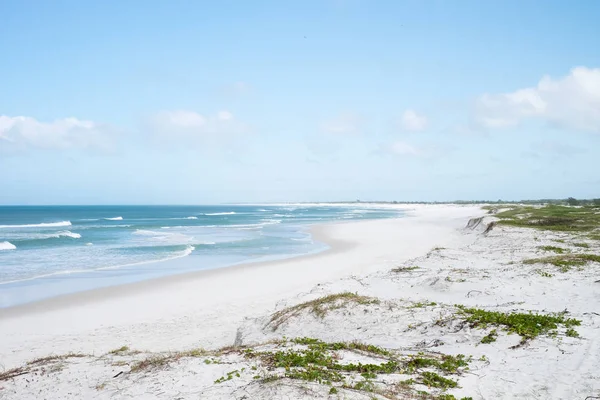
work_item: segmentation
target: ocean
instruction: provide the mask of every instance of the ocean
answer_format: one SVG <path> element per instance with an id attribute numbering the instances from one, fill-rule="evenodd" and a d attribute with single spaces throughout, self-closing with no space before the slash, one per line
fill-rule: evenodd
<path id="1" fill-rule="evenodd" d="M 325 250 L 327 245 L 312 240 L 307 228 L 312 224 L 328 222 L 397 217 L 402 214 L 398 209 L 356 204 L 348 205 L 164 206 L 0 206 L 0 308 L 21 304 L 69 293 L 144 280 L 179 273 L 231 266 L 235 264 L 286 258 Z"/>

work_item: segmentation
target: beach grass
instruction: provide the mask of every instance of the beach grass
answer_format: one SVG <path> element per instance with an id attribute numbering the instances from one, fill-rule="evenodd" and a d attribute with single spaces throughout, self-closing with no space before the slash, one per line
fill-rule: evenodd
<path id="1" fill-rule="evenodd" d="M 144 359 L 133 364 L 130 369 L 130 373 L 135 373 L 143 371 L 157 369 L 162 368 L 168 365 L 174 359 L 166 355 L 154 355 Z"/>
<path id="2" fill-rule="evenodd" d="M 7 381 L 7 380 L 15 378 L 21 375 L 28 374 L 29 370 L 27 368 L 21 367 L 16 367 L 18 368 L 13 368 L 0 373 L 0 381 Z"/>
<path id="3" fill-rule="evenodd" d="M 119 348 L 114 349 L 110 351 L 109 350 L 109 354 L 116 355 L 122 353 L 127 352 L 130 350 L 128 346 L 122 346 Z"/>
<path id="4" fill-rule="evenodd" d="M 392 272 L 401 273 L 414 271 L 419 269 L 421 267 L 415 266 L 406 266 L 402 267 L 398 267 L 394 268 L 391 270 Z"/>
<path id="5" fill-rule="evenodd" d="M 568 272 L 573 267 L 580 267 L 590 262 L 596 262 L 600 263 L 600 256 L 593 254 L 566 254 L 554 256 L 539 258 L 527 259 L 522 262 L 525 264 L 550 264 L 559 268 L 561 272 Z"/>
<path id="6" fill-rule="evenodd" d="M 302 303 L 277 311 L 272 315 L 268 324 L 273 331 L 277 330 L 280 326 L 291 318 L 298 316 L 303 312 L 307 311 L 319 318 L 323 318 L 329 311 L 346 307 L 350 304 L 368 305 L 379 304 L 380 300 L 372 297 L 364 296 L 349 292 L 343 292 L 322 297 Z"/>
<path id="7" fill-rule="evenodd" d="M 547 245 L 548 246 L 539 246 L 538 249 L 548 252 L 553 252 L 558 254 L 562 254 L 568 251 L 569 250 L 559 247 L 555 246 L 551 246 Z"/>
<path id="8" fill-rule="evenodd" d="M 42 365 L 71 358 L 81 358 L 89 356 L 81 353 L 68 353 L 61 355 L 54 355 L 38 358 L 28 362 L 28 365 L 34 366 L 38 365 Z"/>
<path id="9" fill-rule="evenodd" d="M 130 368 L 130 372 L 135 373 L 150 370 L 163 368 L 167 366 L 171 363 L 187 357 L 203 357 L 212 354 L 214 354 L 201 348 L 165 354 L 156 354 L 134 363 Z"/>
<path id="10" fill-rule="evenodd" d="M 581 242 L 577 242 L 579 243 L 573 243 L 573 246 L 581 248 L 588 248 L 590 247 L 589 244 Z"/>
<path id="11" fill-rule="evenodd" d="M 53 364 L 59 361 L 63 361 L 72 358 L 80 358 L 89 357 L 89 355 L 78 353 L 68 353 L 61 355 L 53 355 L 37 358 L 31 361 L 27 362 L 24 366 L 10 369 L 0 373 L 0 381 L 3 381 L 15 378 L 21 375 L 35 373 L 39 369 L 45 370 L 46 366 L 49 364 Z M 52 371 L 60 370 L 62 367 L 57 368 L 49 369 Z M 55 368 L 58 365 L 54 365 Z"/>
<path id="12" fill-rule="evenodd" d="M 432 301 L 427 301 L 423 302 L 416 302 L 409 306 L 408 307 L 409 309 L 420 308 L 432 307 L 437 305 L 437 303 Z"/>

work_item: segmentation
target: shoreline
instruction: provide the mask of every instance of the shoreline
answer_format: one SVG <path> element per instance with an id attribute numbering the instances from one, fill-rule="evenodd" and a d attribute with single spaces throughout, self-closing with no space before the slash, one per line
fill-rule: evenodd
<path id="1" fill-rule="evenodd" d="M 329 247 L 322 250 L 305 254 L 294 255 L 277 259 L 265 261 L 248 261 L 202 270 L 184 272 L 127 283 L 119 284 L 74 292 L 7 307 L 0 308 L 0 320 L 68 307 L 75 302 L 79 305 L 96 301 L 108 297 L 115 298 L 132 295 L 138 292 L 152 290 L 156 288 L 180 283 L 193 279 L 209 278 L 214 275 L 218 275 L 222 273 L 234 273 L 239 270 L 245 270 L 249 268 L 258 268 L 262 266 L 281 265 L 290 262 L 345 251 L 357 245 L 357 243 L 343 241 L 328 237 L 323 231 L 329 226 L 336 225 L 370 222 L 379 220 L 361 221 L 335 221 L 311 226 L 307 229 L 314 241 L 323 243 Z M 167 263 L 175 260 L 157 261 L 155 263 Z M 392 220 L 401 218 L 388 218 Z"/>
<path id="2" fill-rule="evenodd" d="M 160 260 L 151 260 L 113 266 L 101 267 L 89 270 L 76 268 L 71 271 L 58 271 L 29 278 L 18 279 L 0 283 L 0 318 L 11 309 L 40 303 L 50 300 L 59 299 L 81 293 L 94 292 L 121 286 L 131 286 L 134 290 L 136 284 L 164 279 L 166 283 L 171 282 L 167 279 L 181 275 L 191 277 L 196 273 L 202 273 L 249 264 L 259 265 L 264 263 L 275 262 L 318 254 L 328 250 L 329 246 L 324 240 L 320 240 L 320 227 L 326 225 L 372 221 L 387 218 L 338 220 L 334 219 L 319 222 L 303 223 L 298 223 L 299 230 L 309 234 L 313 243 L 313 248 L 306 251 L 296 251 L 292 248 L 288 254 L 275 253 L 271 255 L 265 254 L 259 257 L 253 257 L 249 255 L 243 260 L 226 260 L 215 262 L 208 261 L 208 266 L 197 268 L 204 262 L 193 257 L 192 250 L 183 256 L 179 255 Z M 394 207 L 372 207 L 376 210 L 383 209 L 393 209 L 401 212 L 406 212 L 406 206 Z M 390 218 L 404 218 L 401 214 Z M 115 295 L 114 291 L 105 294 Z"/>
<path id="3" fill-rule="evenodd" d="M 152 280 L 76 293 L 0 310 L 0 358 L 5 366 L 16 365 L 34 357 L 72 352 L 95 353 L 112 349 L 127 343 L 146 350 L 163 351 L 199 346 L 212 348 L 229 345 L 234 341 L 237 329 L 243 320 L 261 315 L 272 310 L 283 300 L 294 298 L 310 291 L 324 283 L 350 276 L 388 268 L 398 263 L 423 254 L 434 247 L 465 241 L 456 228 L 462 228 L 470 216 L 484 213 L 477 207 L 447 206 L 412 207 L 403 218 L 326 224 L 313 227 L 314 239 L 327 243 L 331 248 L 322 252 L 283 260 L 244 264 L 229 267 L 159 278 Z"/>

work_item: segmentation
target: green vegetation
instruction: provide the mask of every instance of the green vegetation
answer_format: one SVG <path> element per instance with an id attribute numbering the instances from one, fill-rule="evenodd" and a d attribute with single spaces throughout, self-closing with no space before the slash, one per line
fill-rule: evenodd
<path id="1" fill-rule="evenodd" d="M 248 359 L 257 361 L 270 373 L 266 376 L 257 375 L 254 379 L 263 379 L 275 380 L 283 378 L 314 382 L 332 386 L 336 391 L 330 390 L 330 394 L 338 393 L 340 389 L 345 389 L 371 392 L 393 398 L 394 390 L 401 390 L 402 398 L 411 393 L 413 399 L 416 392 L 410 385 L 420 384 L 443 391 L 449 388 L 457 387 L 458 382 L 443 375 L 458 375 L 468 369 L 468 365 L 471 360 L 463 355 L 445 355 L 420 353 L 416 356 L 400 357 L 385 349 L 372 345 L 354 342 L 349 343 L 339 342 L 329 343 L 311 338 L 298 338 L 281 343 L 285 347 L 278 350 L 260 352 L 249 350 L 242 352 Z M 363 355 L 380 360 L 372 363 L 341 363 L 337 350 L 358 352 Z M 389 387 L 389 385 L 382 385 L 376 381 L 378 375 L 408 374 L 414 377 Z M 436 399 L 439 398 L 426 392 L 426 399 Z M 287 343 L 304 346 L 303 348 L 288 347 Z M 357 375 L 363 379 L 356 381 Z M 223 380 L 229 380 L 227 375 Z"/>
<path id="2" fill-rule="evenodd" d="M 585 243 L 573 243 L 574 246 L 582 248 L 588 248 L 590 247 L 589 244 Z"/>
<path id="3" fill-rule="evenodd" d="M 195 348 L 197 349 L 193 349 L 181 352 L 176 353 L 173 355 L 177 358 L 188 357 L 199 357 L 207 355 L 208 353 L 207 351 L 201 348 Z M 221 349 L 220 352 L 223 352 L 223 349 Z"/>
<path id="4" fill-rule="evenodd" d="M 221 377 L 214 381 L 216 382 L 213 383 L 218 384 L 223 383 L 223 382 L 231 380 L 235 377 L 240 377 L 240 371 L 238 370 L 234 370 L 227 373 L 226 376 Z M 246 369 L 242 369 L 241 372 L 242 372 Z"/>
<path id="5" fill-rule="evenodd" d="M 493 329 L 490 333 L 482 338 L 481 341 L 482 344 L 488 344 L 496 341 L 498 334 L 496 329 Z"/>
<path id="6" fill-rule="evenodd" d="M 523 261 L 524 264 L 550 264 L 555 266 L 559 268 L 561 272 L 567 272 L 574 266 L 582 266 L 590 262 L 596 262 L 600 263 L 600 256 L 591 254 L 568 254 L 562 255 L 549 257 L 529 259 Z"/>
<path id="7" fill-rule="evenodd" d="M 509 210 L 498 213 L 496 217 L 500 218 L 499 223 L 512 226 L 521 227 L 536 228 L 545 230 L 574 232 L 591 232 L 600 226 L 600 214 L 597 214 L 598 208 L 595 206 L 568 207 L 559 205 L 548 205 L 540 208 L 524 206 L 514 207 Z"/>
<path id="8" fill-rule="evenodd" d="M 328 311 L 343 308 L 352 303 L 363 305 L 371 305 L 380 303 L 379 299 L 359 295 L 355 293 L 347 292 L 336 294 L 330 295 L 306 302 L 275 312 L 266 326 L 270 325 L 273 331 L 277 330 L 280 326 L 291 318 L 299 316 L 303 311 L 307 311 L 320 318 L 324 317 Z"/>
<path id="9" fill-rule="evenodd" d="M 559 326 L 561 326 L 568 329 L 581 324 L 581 320 L 566 318 L 561 314 L 553 315 L 547 315 L 531 313 L 505 313 L 474 308 L 469 308 L 459 305 L 457 306 L 459 311 L 471 327 L 483 329 L 491 326 L 501 328 L 510 334 L 515 333 L 521 336 L 521 345 L 541 335 L 550 334 L 556 334 Z"/>
<path id="10" fill-rule="evenodd" d="M 411 373 L 422 368 L 435 368 L 442 372 L 450 374 L 458 373 L 460 369 L 467 366 L 471 359 L 461 354 L 456 356 L 448 355 L 442 355 L 439 359 L 435 358 L 425 357 L 421 353 L 419 356 L 411 358 L 406 364 L 407 371 Z"/>
<path id="11" fill-rule="evenodd" d="M 458 387 L 457 377 L 467 370 L 472 358 L 461 355 L 446 355 L 438 353 L 419 353 L 415 355 L 405 355 L 370 344 L 355 342 L 325 342 L 318 339 L 305 337 L 293 339 L 275 340 L 263 344 L 258 347 L 229 347 L 209 352 L 201 349 L 196 349 L 177 353 L 155 354 L 131 364 L 130 373 L 137 373 L 164 368 L 185 357 L 203 357 L 197 362 L 208 369 L 212 363 L 220 363 L 213 357 L 233 354 L 243 357 L 251 365 L 230 371 L 213 382 L 219 384 L 238 378 L 247 377 L 249 371 L 255 371 L 254 379 L 261 383 L 266 384 L 284 379 L 290 379 L 302 382 L 313 382 L 330 386 L 328 390 L 330 395 L 336 395 L 345 391 L 358 391 L 367 393 L 375 398 L 401 399 L 408 398 L 417 398 L 425 400 L 457 400 L 454 396 L 444 392 L 448 389 Z M 51 368 L 47 368 L 45 364 L 72 357 L 83 357 L 87 355 L 71 353 L 65 355 L 44 357 L 34 360 L 20 368 L 16 368 L 0 373 L 0 381 L 12 379 L 24 374 L 53 372 L 55 366 L 62 367 L 62 363 L 53 364 Z M 368 362 L 343 363 L 344 356 L 339 352 L 352 352 L 367 357 Z M 395 383 L 384 383 L 390 379 L 378 379 L 380 375 L 410 375 L 410 379 Z M 126 345 L 108 352 L 108 354 L 132 353 Z M 431 392 L 419 390 L 414 385 L 423 385 L 431 388 Z M 106 388 L 106 382 L 95 386 L 98 391 Z M 128 364 L 122 360 L 118 360 L 119 366 Z M 470 399 L 465 397 L 460 400 Z"/>
<path id="12" fill-rule="evenodd" d="M 569 337 L 579 337 L 579 336 L 578 332 L 573 329 L 574 328 L 570 328 L 566 330 L 565 334 Z"/>
<path id="13" fill-rule="evenodd" d="M 423 384 L 427 385 L 428 387 L 432 387 L 445 389 L 450 388 L 454 388 L 458 386 L 458 383 L 455 381 L 441 376 L 436 373 L 427 371 L 422 373 L 423 379 Z"/>
<path id="14" fill-rule="evenodd" d="M 129 347 L 127 346 L 122 346 L 122 347 L 112 350 L 108 353 L 111 354 L 115 355 L 117 354 L 129 351 Z"/>
<path id="15" fill-rule="evenodd" d="M 413 271 L 419 269 L 419 267 L 417 266 L 406 266 L 404 267 L 399 267 L 392 269 L 392 272 L 400 273 L 404 272 L 408 272 Z"/>
<path id="16" fill-rule="evenodd" d="M 341 342 L 327 343 L 317 339 L 309 338 L 303 337 L 305 338 L 296 338 L 291 340 L 292 343 L 309 346 L 310 348 L 323 351 L 327 350 L 331 350 L 335 351 L 342 350 L 356 351 L 383 356 L 391 356 L 390 352 L 380 347 L 359 342 Z"/>
<path id="17" fill-rule="evenodd" d="M 435 302 L 431 301 L 427 301 L 425 302 L 417 302 L 408 307 L 409 309 L 418 308 L 423 308 L 431 306 L 435 306 L 438 304 Z"/>
<path id="18" fill-rule="evenodd" d="M 547 272 L 540 269 L 537 269 L 536 271 L 539 275 L 543 277 L 550 278 L 554 276 L 553 274 Z"/>
<path id="19" fill-rule="evenodd" d="M 562 254 L 569 250 L 560 247 L 552 246 L 539 246 L 538 248 L 541 250 L 549 252 L 554 252 L 558 254 Z"/>

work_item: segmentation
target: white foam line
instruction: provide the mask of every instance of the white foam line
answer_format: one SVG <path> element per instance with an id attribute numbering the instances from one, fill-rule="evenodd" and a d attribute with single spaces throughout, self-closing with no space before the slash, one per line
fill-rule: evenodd
<path id="1" fill-rule="evenodd" d="M 57 227 L 70 226 L 72 225 L 70 221 L 59 221 L 61 222 L 49 223 L 30 224 L 20 225 L 0 225 L 0 228 L 9 228 L 7 229 L 16 228 L 25 228 L 46 227 Z"/>
<path id="2" fill-rule="evenodd" d="M 103 267 L 96 268 L 87 270 L 70 270 L 60 271 L 28 278 L 12 280 L 10 281 L 0 282 L 0 285 L 3 285 L 28 281 L 45 278 L 53 276 L 62 275 L 68 275 L 78 273 L 86 273 L 105 270 L 110 270 L 117 269 L 121 268 L 148 264 L 167 261 L 175 259 L 182 258 L 188 256 L 195 250 L 195 246 L 188 245 L 186 249 L 180 254 L 175 255 L 161 259 L 155 260 L 151 260 L 134 263 L 122 264 L 113 266 Z"/>
<path id="3" fill-rule="evenodd" d="M 16 248 L 16 246 L 11 243 L 7 241 L 3 241 L 5 242 L 0 242 L 0 250 L 15 250 Z"/>
<path id="4" fill-rule="evenodd" d="M 203 215 L 210 216 L 214 216 L 231 215 L 235 214 L 237 213 L 232 211 L 230 212 L 224 212 L 210 213 L 206 213 Z"/>

